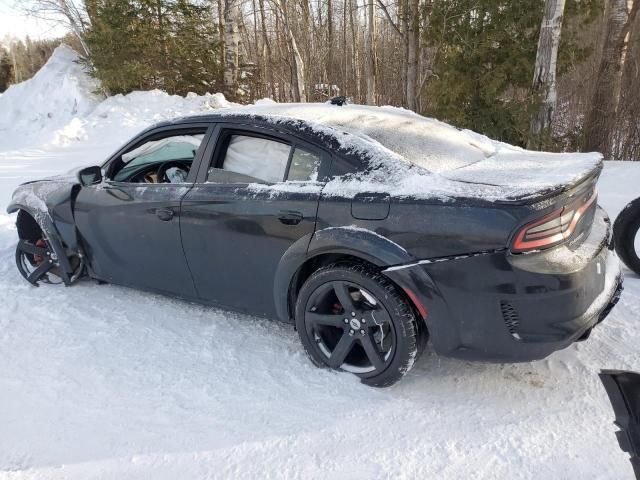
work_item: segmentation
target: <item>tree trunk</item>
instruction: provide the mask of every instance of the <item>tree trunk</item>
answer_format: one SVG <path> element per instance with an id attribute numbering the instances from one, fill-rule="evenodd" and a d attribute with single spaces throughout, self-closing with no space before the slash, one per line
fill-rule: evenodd
<path id="1" fill-rule="evenodd" d="M 235 99 L 237 96 L 238 82 L 239 58 L 239 36 L 238 21 L 239 10 L 238 6 L 239 0 L 225 0 L 224 21 L 225 43 L 224 48 L 225 52 L 224 59 L 224 85 L 225 95 L 230 99 Z"/>
<path id="2" fill-rule="evenodd" d="M 276 45 L 278 54 L 279 65 L 283 65 L 282 64 L 283 59 L 286 63 L 286 60 L 283 54 L 283 45 L 286 49 L 285 43 L 282 37 L 282 32 L 280 19 L 280 15 L 276 9 L 274 14 L 275 26 Z M 281 103 L 287 100 L 287 92 L 288 88 L 284 81 L 284 78 L 282 74 L 282 67 L 280 70 L 280 74 L 278 77 L 278 101 Z"/>
<path id="3" fill-rule="evenodd" d="M 354 12 L 357 12 L 358 5 L 357 4 L 357 0 L 349 0 L 349 18 L 351 34 L 352 56 L 352 68 L 354 88 L 354 96 L 356 103 L 361 102 L 361 91 L 359 79 L 360 77 L 359 67 L 358 46 L 357 48 L 358 38 L 357 31 L 355 27 Z M 354 8 L 354 1 L 356 1 L 356 4 Z"/>
<path id="4" fill-rule="evenodd" d="M 68 27 L 79 42 L 85 56 L 90 58 L 90 52 L 85 41 L 85 35 L 89 27 L 87 22 L 86 11 L 82 9 L 83 2 L 76 2 L 69 0 L 57 0 L 53 1 L 27 2 L 15 2 L 17 5 L 21 3 L 30 5 L 24 8 L 31 13 L 41 11 L 45 16 L 52 17 L 51 12 L 57 13 L 56 17 L 61 16 L 68 21 Z M 56 23 L 60 23 L 59 17 Z"/>
<path id="5" fill-rule="evenodd" d="M 628 11 L 627 0 L 610 0 L 609 9 L 606 26 L 604 30 L 604 43 L 591 107 L 586 118 L 584 131 L 585 137 L 585 150 L 601 152 L 607 159 L 611 159 L 614 150 L 613 139 L 620 93 L 621 75 L 624 63 L 624 57 L 627 40 L 627 35 L 640 6 L 640 0 L 633 2 L 631 12 Z"/>
<path id="6" fill-rule="evenodd" d="M 9 52 L 11 55 L 11 59 L 13 66 L 13 78 L 14 82 L 12 83 L 18 83 L 22 82 L 23 78 L 17 62 L 16 60 L 15 49 L 10 47 Z"/>
<path id="7" fill-rule="evenodd" d="M 341 87 L 342 91 L 340 93 L 343 95 L 348 96 L 349 92 L 348 83 L 348 64 L 347 45 L 347 23 L 348 25 L 347 16 L 348 2 L 345 0 L 343 2 L 342 35 L 342 40 L 343 44 L 341 49 L 342 51 L 343 62 L 342 63 L 342 83 Z"/>
<path id="8" fill-rule="evenodd" d="M 406 33 L 407 37 L 407 75 L 406 82 L 407 108 L 417 112 L 419 90 L 418 79 L 419 70 L 420 48 L 420 33 L 419 29 L 420 15 L 420 0 L 409 0 L 408 5 L 409 9 L 407 13 L 408 17 L 407 25 L 408 29 Z"/>
<path id="9" fill-rule="evenodd" d="M 327 0 L 327 52 L 328 52 L 326 64 L 326 79 L 329 86 L 329 94 L 331 95 L 332 84 L 337 83 L 337 79 L 334 78 L 335 74 L 334 64 L 335 66 L 334 51 L 334 37 L 333 14 L 333 7 L 332 0 Z"/>
<path id="10" fill-rule="evenodd" d="M 542 95 L 542 103 L 539 110 L 531 119 L 530 134 L 527 148 L 540 148 L 542 143 L 541 135 L 550 129 L 554 111 L 556 106 L 557 98 L 556 78 L 558 49 L 560 41 L 565 4 L 565 0 L 546 0 L 543 19 L 539 38 L 532 87 L 532 95 Z"/>
<path id="11" fill-rule="evenodd" d="M 272 56 L 270 42 L 267 33 L 264 4 L 264 0 L 259 0 L 260 15 L 261 21 L 261 32 L 263 40 L 263 52 L 265 73 L 266 80 L 269 84 L 269 88 L 272 99 L 277 99 L 274 79 L 273 75 Z"/>
<path id="12" fill-rule="evenodd" d="M 376 41 L 376 5 L 373 0 L 369 0 L 368 9 L 367 46 L 366 44 L 367 54 L 366 68 L 365 72 L 367 85 L 366 98 L 366 103 L 369 105 L 376 105 L 377 66 Z"/>
<path id="13" fill-rule="evenodd" d="M 222 47 L 221 50 L 221 63 L 224 67 L 226 65 L 225 56 L 225 0 L 217 0 L 218 18 L 218 39 Z"/>
<path id="14" fill-rule="evenodd" d="M 629 41 L 625 55 L 624 70 L 622 74 L 620 99 L 616 125 L 617 140 L 613 158 L 625 160 L 640 160 L 640 124 L 637 119 L 640 118 L 640 82 L 640 18 L 636 17 L 629 33 Z"/>
<path id="15" fill-rule="evenodd" d="M 291 91 L 294 102 L 306 102 L 307 100 L 305 85 L 305 74 L 304 63 L 292 31 L 291 31 L 287 13 L 279 0 L 271 0 L 281 15 L 281 21 L 288 47 L 291 60 Z"/>

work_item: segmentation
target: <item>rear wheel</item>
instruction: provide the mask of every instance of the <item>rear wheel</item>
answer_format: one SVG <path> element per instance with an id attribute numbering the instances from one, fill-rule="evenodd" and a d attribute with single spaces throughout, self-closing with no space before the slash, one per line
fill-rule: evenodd
<path id="1" fill-rule="evenodd" d="M 316 365 L 349 372 L 359 376 L 362 382 L 374 386 L 389 386 L 401 379 L 410 370 L 418 353 L 418 333 L 416 318 L 410 305 L 387 278 L 367 266 L 358 264 L 332 264 L 313 273 L 302 286 L 297 299 L 295 313 L 297 330 L 308 355 Z"/>
<path id="2" fill-rule="evenodd" d="M 618 216 L 615 221 L 613 229 L 616 253 L 627 266 L 636 273 L 640 274 L 640 197 L 627 205 Z"/>

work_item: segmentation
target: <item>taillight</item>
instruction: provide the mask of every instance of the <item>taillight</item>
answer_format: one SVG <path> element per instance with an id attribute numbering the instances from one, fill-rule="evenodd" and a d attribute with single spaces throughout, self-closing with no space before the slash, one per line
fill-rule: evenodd
<path id="1" fill-rule="evenodd" d="M 560 209 L 553 212 L 538 220 L 526 225 L 517 233 L 512 247 L 512 251 L 519 252 L 548 248 L 557 244 L 569 238 L 574 232 L 577 224 L 587 210 L 593 203 L 597 197 L 595 188 L 587 198 L 583 196 Z"/>

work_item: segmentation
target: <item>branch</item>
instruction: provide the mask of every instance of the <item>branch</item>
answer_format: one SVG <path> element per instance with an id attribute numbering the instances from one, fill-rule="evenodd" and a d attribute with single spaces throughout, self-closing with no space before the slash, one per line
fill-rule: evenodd
<path id="1" fill-rule="evenodd" d="M 385 15 L 387 19 L 390 24 L 394 29 L 401 37 L 404 35 L 403 33 L 397 25 L 392 19 L 386 5 L 381 1 L 383 0 L 377 0 L 377 2 L 380 7 Z"/>

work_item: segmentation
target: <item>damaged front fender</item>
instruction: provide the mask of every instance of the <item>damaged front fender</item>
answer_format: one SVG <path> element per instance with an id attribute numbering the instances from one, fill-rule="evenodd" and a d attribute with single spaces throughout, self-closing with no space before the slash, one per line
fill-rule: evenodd
<path id="1" fill-rule="evenodd" d="M 8 214 L 23 211 L 32 217 L 46 236 L 54 253 L 57 257 L 60 268 L 60 275 L 66 286 L 72 282 L 73 269 L 69 261 L 69 256 L 79 254 L 79 247 L 73 214 L 73 203 L 80 187 L 76 181 L 54 179 L 24 184 L 17 188 L 7 209 Z"/>

